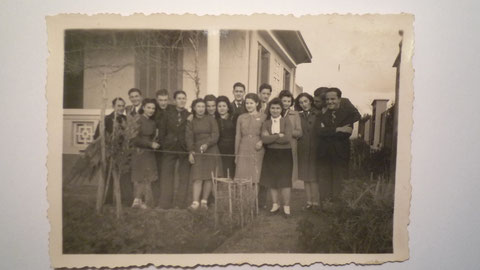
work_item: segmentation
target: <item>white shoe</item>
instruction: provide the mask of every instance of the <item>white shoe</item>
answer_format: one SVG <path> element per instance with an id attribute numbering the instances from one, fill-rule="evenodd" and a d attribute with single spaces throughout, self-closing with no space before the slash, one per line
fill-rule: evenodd
<path id="1" fill-rule="evenodd" d="M 273 213 L 277 212 L 280 208 L 280 207 L 277 203 L 273 203 L 272 208 L 270 211 L 272 213 Z"/>
<path id="2" fill-rule="evenodd" d="M 287 215 L 290 215 L 291 214 L 290 209 L 290 207 L 288 206 L 284 206 L 283 209 L 284 209 L 284 213 Z"/>
<path id="3" fill-rule="evenodd" d="M 137 198 L 135 198 L 132 205 L 132 208 L 140 208 L 142 203 L 141 199 Z"/>
<path id="4" fill-rule="evenodd" d="M 188 208 L 191 210 L 197 210 L 199 207 L 199 202 L 197 201 L 193 201 L 192 203 Z"/>
<path id="5" fill-rule="evenodd" d="M 208 204 L 207 200 L 202 200 L 200 206 L 200 208 L 204 210 L 208 210 Z"/>

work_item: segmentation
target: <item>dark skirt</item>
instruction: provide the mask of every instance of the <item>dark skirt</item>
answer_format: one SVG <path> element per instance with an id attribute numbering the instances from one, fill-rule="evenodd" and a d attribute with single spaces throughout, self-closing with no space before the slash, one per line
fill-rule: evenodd
<path id="1" fill-rule="evenodd" d="M 292 149 L 276 149 L 266 148 L 264 157 L 262 165 L 260 180 L 260 184 L 269 188 L 287 188 L 292 187 L 292 181 L 291 181 L 293 165 Z"/>
<path id="2" fill-rule="evenodd" d="M 223 140 L 218 142 L 218 146 L 220 154 L 225 155 L 229 155 L 227 156 L 221 156 L 222 169 L 220 177 L 225 177 L 229 176 L 230 178 L 234 178 L 235 172 L 235 159 L 234 155 L 235 147 L 235 141 L 233 140 Z"/>

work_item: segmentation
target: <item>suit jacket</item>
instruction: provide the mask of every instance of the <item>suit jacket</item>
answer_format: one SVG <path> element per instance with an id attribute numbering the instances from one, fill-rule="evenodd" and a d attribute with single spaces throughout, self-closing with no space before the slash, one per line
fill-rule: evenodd
<path id="1" fill-rule="evenodd" d="M 353 128 L 353 123 L 356 116 L 353 111 L 345 108 L 340 108 L 334 111 L 328 109 L 325 113 L 320 112 L 316 115 L 315 128 L 318 137 L 317 144 L 317 157 L 322 158 L 326 157 L 346 159 L 350 158 L 350 142 L 349 138 L 351 134 L 339 132 L 336 132 L 336 128 L 348 125 Z"/>
<path id="2" fill-rule="evenodd" d="M 138 114 L 139 113 L 134 111 L 135 106 L 131 105 L 127 105 L 125 108 L 125 111 L 127 115 L 129 115 L 134 116 Z"/>
<path id="3" fill-rule="evenodd" d="M 236 104 L 234 99 L 231 104 L 232 108 L 232 114 L 235 120 L 237 119 L 239 115 L 240 115 L 247 112 L 245 106 L 245 100 L 242 100 L 242 104 L 239 106 Z"/>
<path id="4" fill-rule="evenodd" d="M 165 115 L 167 110 L 170 110 L 175 109 L 175 106 L 170 104 L 169 103 L 165 109 L 162 109 L 158 106 L 156 107 L 156 111 L 154 116 L 153 118 L 156 123 L 157 129 L 160 129 L 161 127 L 161 123 L 162 119 Z"/>
<path id="5" fill-rule="evenodd" d="M 166 110 L 162 118 L 158 129 L 159 131 L 159 141 L 161 149 L 168 150 L 183 151 L 187 150 L 185 138 L 185 132 L 187 117 L 191 114 L 185 109 L 179 112 L 175 107 L 170 107 L 172 108 Z"/>
<path id="6" fill-rule="evenodd" d="M 361 116 L 357 109 L 355 107 L 348 98 L 341 98 L 340 103 L 340 108 L 344 109 L 348 111 L 352 114 L 352 119 L 351 117 L 352 123 L 350 124 L 352 124 L 360 120 L 361 118 Z"/>
<path id="7" fill-rule="evenodd" d="M 343 109 L 348 111 L 352 113 L 352 119 L 351 117 L 352 123 L 350 124 L 352 124 L 360 120 L 361 116 L 357 109 L 355 107 L 348 98 L 344 98 L 342 97 L 340 101 L 340 109 Z M 314 107 L 318 112 L 323 112 L 321 111 L 325 108 L 320 108 Z"/>
<path id="8" fill-rule="evenodd" d="M 111 134 L 113 131 L 113 126 L 115 115 L 115 111 L 104 117 L 105 125 L 105 130 L 106 134 Z M 120 115 L 116 117 L 117 123 L 121 124 L 125 122 L 126 120 L 126 116 L 124 115 Z M 100 130 L 99 132 L 100 124 L 98 124 L 94 134 L 94 137 L 92 138 L 97 139 L 100 135 Z"/>

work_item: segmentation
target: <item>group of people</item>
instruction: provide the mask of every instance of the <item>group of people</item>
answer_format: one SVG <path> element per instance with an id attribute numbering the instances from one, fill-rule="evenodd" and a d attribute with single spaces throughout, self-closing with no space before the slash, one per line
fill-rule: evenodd
<path id="1" fill-rule="evenodd" d="M 347 177 L 350 152 L 350 137 L 354 123 L 361 118 L 357 110 L 338 88 L 321 87 L 315 90 L 314 96 L 303 92 L 295 98 L 289 90 L 282 90 L 277 97 L 271 98 L 272 88 L 269 84 L 261 84 L 257 93 L 246 93 L 246 86 L 238 81 L 233 86 L 234 99 L 230 101 L 228 97 L 208 95 L 193 100 L 190 113 L 186 107 L 187 94 L 182 89 L 173 93 L 173 104 L 169 104 L 169 92 L 163 89 L 156 92 L 156 98 L 143 98 L 141 90 L 132 87 L 128 93 L 131 105 L 127 106 L 122 98 L 115 98 L 112 102 L 114 111 L 105 118 L 105 129 L 107 134 L 112 132 L 114 119 L 125 124 L 127 116 L 137 117 L 138 133 L 132 141 L 136 149 L 132 155 L 130 179 L 133 184 L 133 190 L 123 187 L 123 192 L 133 192 L 133 207 L 139 208 L 158 207 L 165 209 L 173 208 L 208 209 L 212 192 L 212 173 L 217 176 L 252 180 L 258 187 L 258 203 L 260 208 L 266 208 L 268 191 L 272 201 L 270 212 L 275 213 L 282 211 L 286 216 L 290 215 L 290 197 L 293 180 L 303 180 L 305 185 L 306 201 L 305 210 L 319 210 L 321 200 L 338 196 L 342 188 L 342 180 Z M 187 199 L 190 183 L 192 188 L 192 200 Z"/>

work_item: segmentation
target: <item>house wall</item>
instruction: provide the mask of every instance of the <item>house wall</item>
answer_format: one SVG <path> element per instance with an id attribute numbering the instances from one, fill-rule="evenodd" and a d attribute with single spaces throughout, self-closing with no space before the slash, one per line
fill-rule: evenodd
<path id="1" fill-rule="evenodd" d="M 248 92 L 249 60 L 248 49 L 249 43 L 248 32 L 240 30 L 232 30 L 230 31 L 222 31 L 220 38 L 220 59 L 219 82 L 219 95 L 224 95 L 228 97 L 232 100 L 233 98 L 233 86 L 236 82 L 240 82 L 247 86 L 246 92 Z"/>
<path id="2" fill-rule="evenodd" d="M 290 89 L 293 90 L 294 88 L 294 67 L 289 67 L 284 59 L 282 59 L 278 53 L 271 44 L 266 41 L 263 37 L 257 33 L 253 36 L 256 37 L 258 43 L 265 47 L 270 53 L 270 67 L 269 74 L 270 82 L 269 82 L 272 86 L 272 97 L 277 96 L 282 89 L 283 91 L 283 68 L 290 72 L 291 76 L 290 85 Z M 255 46 L 255 51 L 258 58 L 258 53 L 257 46 Z"/>
<path id="3" fill-rule="evenodd" d="M 281 58 L 279 54 L 268 41 L 263 38 L 257 31 L 250 31 L 247 36 L 250 53 L 249 54 L 249 68 L 247 92 L 252 92 L 256 93 L 258 90 L 257 74 L 258 76 L 258 45 L 260 44 L 270 52 L 269 84 L 272 84 L 272 97 L 276 96 L 283 88 L 283 68 L 285 68 L 291 73 L 290 88 L 293 91 L 295 82 L 295 67 L 287 65 L 287 62 Z"/>
<path id="4" fill-rule="evenodd" d="M 187 94 L 187 108 L 191 109 L 190 108 L 191 103 L 196 97 L 196 89 L 194 80 L 190 77 L 186 71 L 191 72 L 195 70 L 195 59 L 196 55 L 195 50 L 192 46 L 185 46 L 183 52 L 183 67 L 185 71 L 183 74 L 183 89 Z M 200 90 L 199 97 L 202 97 L 207 94 L 206 83 L 207 85 L 207 34 L 200 36 L 198 51 L 198 70 L 199 74 Z"/>
<path id="5" fill-rule="evenodd" d="M 85 68 L 84 75 L 84 88 L 83 92 L 84 104 L 83 109 L 100 109 L 102 106 L 102 92 L 104 76 L 103 71 L 108 73 L 113 70 L 112 66 L 126 66 L 119 71 L 107 76 L 107 97 L 109 102 L 116 97 L 122 97 L 128 103 L 128 89 L 135 87 L 135 73 L 134 71 L 135 57 L 133 49 L 117 49 L 119 50 L 99 51 L 86 51 L 84 61 Z M 106 106 L 110 108 L 110 103 Z M 110 67 L 101 67 L 106 65 Z"/>
<path id="6" fill-rule="evenodd" d="M 220 68 L 219 95 L 225 95 L 233 100 L 232 87 L 235 82 L 241 82 L 246 85 L 246 92 L 252 92 L 256 93 L 258 89 L 258 47 L 260 43 L 270 53 L 269 74 L 269 82 L 273 87 L 272 97 L 277 95 L 283 88 L 284 81 L 283 72 L 284 67 L 290 74 L 290 90 L 294 93 L 296 89 L 295 80 L 295 66 L 290 66 L 287 62 L 274 48 L 270 42 L 266 40 L 256 31 L 230 30 L 221 32 L 220 43 Z"/>
<path id="7" fill-rule="evenodd" d="M 296 98 L 299 94 L 303 93 L 303 87 L 298 85 L 299 84 L 295 84 L 294 91 L 292 91 L 293 94 Z"/>

